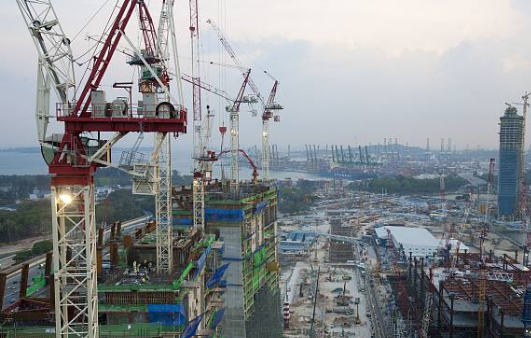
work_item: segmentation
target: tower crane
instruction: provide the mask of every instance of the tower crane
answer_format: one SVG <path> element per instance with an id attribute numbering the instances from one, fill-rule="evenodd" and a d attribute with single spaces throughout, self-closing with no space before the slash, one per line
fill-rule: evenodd
<path id="1" fill-rule="evenodd" d="M 495 158 L 491 158 L 489 162 L 489 172 L 488 176 L 487 193 L 487 200 L 485 213 L 484 218 L 484 222 L 486 223 L 488 222 L 490 205 L 490 196 L 493 182 L 495 165 Z"/>
<path id="2" fill-rule="evenodd" d="M 480 242 L 479 246 L 480 254 L 479 253 L 480 258 L 478 276 L 479 280 L 478 295 L 478 323 L 477 325 L 478 329 L 477 334 L 477 338 L 483 338 L 484 334 L 484 310 L 486 294 L 487 272 L 484 256 L 484 242 L 487 236 L 486 231 L 486 224 L 483 224 L 482 231 L 480 237 Z"/>
<path id="3" fill-rule="evenodd" d="M 244 96 L 245 90 L 250 78 L 251 68 L 244 75 L 244 80 L 241 86 L 238 94 L 232 106 L 227 109 L 230 115 L 230 121 L 231 155 L 230 159 L 231 171 L 230 183 L 232 194 L 237 197 L 239 193 L 239 112 L 241 103 L 244 102 Z"/>
<path id="4" fill-rule="evenodd" d="M 216 32 L 220 41 L 224 47 L 226 51 L 235 64 L 235 65 L 239 67 L 243 67 L 242 64 L 225 36 L 221 30 L 212 19 L 208 19 L 207 22 Z M 264 104 L 263 99 L 260 92 L 258 88 L 252 79 L 253 78 L 249 78 L 248 81 L 249 86 L 254 94 L 255 94 L 262 104 Z M 196 0 L 189 0 L 192 1 L 198 1 Z M 245 79 L 245 72 L 244 74 L 243 73 Z"/>
<path id="5" fill-rule="evenodd" d="M 207 137 L 209 133 L 203 130 L 202 119 L 201 87 L 200 68 L 200 52 L 198 0 L 189 0 L 190 18 L 190 22 L 189 26 L 191 42 L 192 58 L 191 75 L 193 83 L 193 126 L 194 132 L 193 136 L 194 148 L 194 168 L 192 185 L 193 203 L 193 222 L 194 228 L 198 231 L 204 231 L 205 221 L 204 211 L 205 207 L 204 197 L 205 193 L 205 184 L 210 179 L 211 171 L 210 163 L 205 159 L 207 158 L 206 149 L 208 141 Z M 206 128 L 210 128 L 210 124 L 207 120 Z"/>
<path id="6" fill-rule="evenodd" d="M 160 179 L 155 199 L 156 233 L 156 257 L 157 261 L 156 268 L 158 273 L 166 273 L 172 271 L 173 263 L 173 241 L 172 210 L 172 178 L 171 155 L 171 140 L 170 136 L 163 133 L 156 133 L 155 143 L 162 142 L 157 158 L 159 174 L 158 175 Z M 156 49 L 155 53 L 163 61 L 162 65 L 164 65 L 162 76 L 166 81 L 166 89 L 162 95 L 162 100 L 166 101 L 169 100 L 169 77 L 166 62 L 173 59 L 175 77 L 178 92 L 179 102 L 184 102 L 181 79 L 173 10 L 174 8 L 174 0 L 164 0 L 161 9 L 156 38 Z M 155 30 L 150 16 L 146 15 L 147 19 L 143 21 L 150 23 L 151 31 Z M 173 57 L 171 59 L 169 48 L 170 44 Z M 147 30 L 143 29 L 145 35 Z"/>
<path id="7" fill-rule="evenodd" d="M 36 117 L 39 141 L 51 175 L 51 190 L 55 312 L 56 337 L 98 337 L 98 309 L 96 263 L 96 240 L 94 174 L 98 168 L 107 166 L 120 167 L 110 162 L 111 148 L 129 132 L 186 133 L 186 110 L 179 105 L 170 102 L 171 97 L 168 92 L 165 61 L 153 52 L 156 47 L 156 35 L 145 2 L 136 0 L 125 0 L 119 8 L 109 29 L 104 35 L 105 39 L 91 66 L 90 74 L 80 93 L 76 92 L 73 57 L 69 40 L 64 33 L 50 0 L 17 0 L 17 4 L 37 49 L 39 57 Z M 141 111 L 134 112 L 130 107 L 132 102 L 119 98 L 110 103 L 105 100 L 105 93 L 99 87 L 122 36 L 135 52 L 128 64 L 142 68 L 139 86 L 144 103 Z M 158 186 L 157 165 L 152 162 L 137 167 L 131 172 L 134 177 L 134 192 L 152 194 Z M 137 5 L 146 48 L 141 53 L 126 35 L 125 30 Z M 64 125 L 64 133 L 47 135 L 50 113 L 50 91 L 53 87 L 58 99 L 56 111 L 57 121 Z M 115 132 L 108 140 L 90 138 L 88 133 L 100 133 Z M 168 99 L 161 102 L 157 99 L 157 93 L 165 92 Z M 158 153 L 162 145 L 162 140 L 155 145 L 154 155 Z"/>
<path id="8" fill-rule="evenodd" d="M 275 97 L 279 83 L 276 79 L 272 88 L 267 102 L 264 108 L 262 116 L 262 172 L 263 180 L 265 181 L 269 180 L 270 155 L 269 148 L 269 120 L 274 117 L 273 111 L 283 109 L 283 107 L 275 102 Z"/>

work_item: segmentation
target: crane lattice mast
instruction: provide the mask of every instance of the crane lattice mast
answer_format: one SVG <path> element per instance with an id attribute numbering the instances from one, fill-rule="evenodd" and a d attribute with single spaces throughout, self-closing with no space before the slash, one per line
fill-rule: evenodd
<path id="1" fill-rule="evenodd" d="M 207 22 L 216 32 L 220 41 L 228 54 L 238 68 L 245 68 L 237 56 L 234 50 L 221 30 L 215 23 L 215 22 L 208 18 Z M 252 91 L 258 98 L 263 104 L 263 99 L 259 90 L 252 78 L 248 78 L 248 84 Z M 245 73 L 241 74 L 246 78 L 245 77 Z"/>
<path id="2" fill-rule="evenodd" d="M 194 167 L 192 187 L 193 199 L 193 216 L 194 228 L 199 231 L 204 231 L 205 221 L 204 211 L 205 207 L 204 200 L 206 176 L 207 175 L 206 168 L 207 163 L 201 159 L 206 158 L 205 149 L 206 145 L 203 144 L 202 117 L 200 66 L 199 18 L 198 7 L 198 0 L 189 0 L 190 14 L 190 23 L 189 28 L 190 32 L 192 56 L 191 75 L 193 83 L 192 93 L 193 97 L 193 123 L 194 135 L 193 139 L 194 145 Z"/>
<path id="3" fill-rule="evenodd" d="M 264 181 L 269 180 L 270 154 L 269 147 L 269 122 L 273 115 L 274 110 L 282 109 L 282 106 L 275 103 L 275 97 L 279 83 L 276 79 L 269 95 L 268 101 L 264 107 L 264 110 L 262 116 L 262 176 Z"/>
<path id="4" fill-rule="evenodd" d="M 231 170 L 230 184 L 232 193 L 235 197 L 239 195 L 239 116 L 240 106 L 244 99 L 243 98 L 247 84 L 249 82 L 251 70 L 249 69 L 244 75 L 244 80 L 241 86 L 238 94 L 233 104 L 229 109 L 230 119 L 230 128 L 231 150 L 230 164 Z"/>
<path id="5" fill-rule="evenodd" d="M 167 101 L 159 102 L 154 98 L 148 106 L 147 96 L 154 96 L 159 89 L 167 93 L 164 66 L 156 55 L 143 55 L 126 35 L 125 30 L 138 4 L 141 24 L 148 24 L 149 13 L 143 1 L 125 0 L 117 12 L 110 28 L 104 35 L 105 39 L 93 61 L 88 78 L 78 97 L 74 100 L 76 82 L 74 77 L 73 60 L 69 39 L 65 35 L 49 0 L 16 0 L 39 53 L 38 83 L 36 117 L 38 128 L 38 135 L 51 176 L 52 234 L 53 238 L 55 319 L 57 337 L 98 337 L 98 312 L 94 174 L 98 167 L 113 166 L 132 173 L 137 181 L 133 183 L 135 193 L 153 194 L 156 189 L 151 175 L 157 166 L 152 163 L 143 164 L 144 171 L 129 171 L 110 162 L 111 148 L 129 132 L 141 132 L 145 130 L 167 134 L 186 132 L 186 110 Z M 130 110 L 131 102 L 118 98 L 110 104 L 105 100 L 105 93 L 99 87 L 122 37 L 129 43 L 135 54 L 127 63 L 140 66 L 149 76 L 140 80 L 139 86 L 144 97 L 144 106 L 142 112 Z M 49 119 L 49 92 L 52 87 L 55 91 L 59 100 L 57 107 L 57 121 L 64 125 L 64 134 L 46 136 Z M 89 134 L 111 132 L 115 133 L 109 140 L 91 139 Z M 149 46 L 153 47 L 154 28 L 150 24 L 144 37 L 149 39 Z M 119 124 L 115 124 L 114 118 L 122 118 Z M 153 68 L 162 71 L 156 73 Z"/>

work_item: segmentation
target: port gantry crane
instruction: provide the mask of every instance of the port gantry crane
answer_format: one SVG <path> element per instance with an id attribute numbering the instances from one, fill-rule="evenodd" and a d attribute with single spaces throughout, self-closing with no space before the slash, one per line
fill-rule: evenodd
<path id="1" fill-rule="evenodd" d="M 165 61 L 157 52 L 157 39 L 151 17 L 143 0 L 124 0 L 117 13 L 101 47 L 94 57 L 89 76 L 80 93 L 76 90 L 77 85 L 74 74 L 74 60 L 69 40 L 65 35 L 50 0 L 16 0 L 38 52 L 37 101 L 35 116 L 37 121 L 38 139 L 51 176 L 52 233 L 53 243 L 55 333 L 57 337 L 98 337 L 98 308 L 96 262 L 96 239 L 94 173 L 100 167 L 112 166 L 128 172 L 134 176 L 133 193 L 155 195 L 160 187 L 158 156 L 168 133 L 186 133 L 186 110 L 171 97 L 168 88 L 169 78 Z M 141 104 L 135 112 L 128 99 L 118 98 L 110 103 L 105 100 L 105 92 L 99 89 L 104 76 L 122 37 L 135 53 L 127 62 L 140 68 L 139 90 L 142 97 Z M 135 163 L 133 170 L 111 163 L 111 148 L 129 132 L 154 132 L 159 134 L 149 163 Z M 145 48 L 140 51 L 127 36 L 125 31 L 134 11 L 137 6 Z M 57 96 L 56 120 L 64 125 L 64 134 L 46 135 L 50 118 L 50 92 L 53 88 Z M 100 133 L 115 132 L 108 140 L 100 139 Z M 98 139 L 90 138 L 88 133 L 98 133 Z"/>

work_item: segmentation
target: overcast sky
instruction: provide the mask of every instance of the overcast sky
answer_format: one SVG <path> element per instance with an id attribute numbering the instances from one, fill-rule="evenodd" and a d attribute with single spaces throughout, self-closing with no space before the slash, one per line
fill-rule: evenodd
<path id="1" fill-rule="evenodd" d="M 491 148 L 497 147 L 498 120 L 507 102 L 521 101 L 522 94 L 531 88 L 531 19 L 531 0 L 337 0 L 333 1 L 297 0 L 268 1 L 258 0 L 232 0 L 200 1 L 203 60 L 219 61 L 220 48 L 215 35 L 205 22 L 208 17 L 220 23 L 243 62 L 251 67 L 263 95 L 267 96 L 273 82 L 261 73 L 264 68 L 281 81 L 277 101 L 284 106 L 280 123 L 271 124 L 271 139 L 282 148 L 307 144 L 374 144 L 383 142 L 383 138 L 398 138 L 401 143 L 425 147 L 427 136 L 431 138 L 432 148 L 438 148 L 441 137 L 451 138 L 458 148 L 481 146 Z M 0 2 L 0 98 L 3 120 L 0 124 L 0 148 L 37 145 L 33 114 L 35 99 L 37 54 L 14 0 Z M 54 0 L 54 4 L 67 35 L 74 37 L 105 0 Z M 80 55 L 94 42 L 86 41 L 86 35 L 99 35 L 116 0 L 110 0 L 101 12 L 73 42 L 75 57 Z M 179 44 L 183 71 L 189 71 L 188 1 L 177 1 Z M 260 119 L 242 111 L 241 133 L 242 145 L 260 144 Z M 118 61 L 104 83 L 130 79 L 132 75 L 130 67 Z M 237 70 L 225 66 L 228 81 L 223 88 L 234 96 L 240 85 Z M 204 78 L 219 86 L 219 67 L 203 66 Z M 223 119 L 217 98 L 204 96 L 216 111 L 214 135 Z M 189 148 L 192 139 L 191 132 L 182 138 L 177 147 Z M 151 0 L 153 16 L 158 19 L 158 1 Z M 187 90 L 185 104 L 191 111 L 191 100 Z M 219 139 L 215 136 L 213 148 L 219 148 Z M 219 15 L 220 4 L 226 14 Z"/>

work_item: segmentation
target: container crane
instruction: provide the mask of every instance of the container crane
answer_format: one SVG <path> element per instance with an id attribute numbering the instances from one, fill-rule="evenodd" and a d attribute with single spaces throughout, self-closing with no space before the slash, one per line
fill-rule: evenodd
<path id="1" fill-rule="evenodd" d="M 87 80 L 77 98 L 73 57 L 69 40 L 65 35 L 50 1 L 16 0 L 39 55 L 36 117 L 39 141 L 52 178 L 51 186 L 52 225 L 54 267 L 55 331 L 57 336 L 98 337 L 98 309 L 96 263 L 96 241 L 94 173 L 98 168 L 107 166 L 120 167 L 110 162 L 111 148 L 129 132 L 186 133 L 186 109 L 169 101 L 158 102 L 157 93 L 164 92 L 171 99 L 167 89 L 167 80 L 165 63 L 158 55 L 151 53 L 156 46 L 155 31 L 148 21 L 143 21 L 150 16 L 144 1 L 124 0 L 106 34 L 102 47 L 95 57 Z M 140 111 L 132 112 L 132 102 L 119 98 L 108 104 L 105 98 L 105 92 L 98 89 L 122 37 L 127 41 L 135 53 L 128 63 L 141 68 L 139 83 L 143 106 Z M 152 162 L 136 165 L 131 173 L 135 177 L 133 186 L 135 193 L 153 194 L 158 188 L 157 165 Z M 146 28 L 144 39 L 145 47 L 141 53 L 127 36 L 125 30 L 137 5 L 141 27 Z M 58 98 L 56 120 L 64 126 L 64 133 L 48 135 L 50 92 L 52 87 Z M 108 140 L 88 138 L 88 133 L 99 133 L 115 132 Z M 152 153 L 157 154 L 162 145 L 159 141 Z"/>

